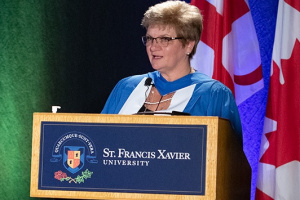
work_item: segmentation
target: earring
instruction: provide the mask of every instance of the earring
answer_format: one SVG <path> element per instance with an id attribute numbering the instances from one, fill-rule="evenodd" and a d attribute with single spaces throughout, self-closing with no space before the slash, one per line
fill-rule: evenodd
<path id="1" fill-rule="evenodd" d="M 187 55 L 188 57 L 190 53 L 189 52 L 185 54 Z"/>

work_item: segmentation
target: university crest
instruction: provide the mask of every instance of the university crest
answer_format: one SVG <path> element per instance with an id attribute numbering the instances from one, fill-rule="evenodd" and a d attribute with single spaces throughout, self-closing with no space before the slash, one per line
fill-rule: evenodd
<path id="1" fill-rule="evenodd" d="M 73 174 L 74 174 L 83 168 L 84 164 L 85 150 L 85 148 L 81 146 L 64 146 L 63 163 L 64 166 L 67 170 Z"/>
<path id="2" fill-rule="evenodd" d="M 70 183 L 74 182 L 75 183 L 84 183 L 86 179 L 91 178 L 93 172 L 88 169 L 82 169 L 88 167 L 92 164 L 97 164 L 99 160 L 96 160 L 96 148 L 92 140 L 88 136 L 83 133 L 77 132 L 69 132 L 62 135 L 55 143 L 53 147 L 52 156 L 49 162 L 56 163 L 61 165 L 68 171 L 73 174 L 78 173 L 75 177 L 71 177 L 66 173 L 61 170 L 56 171 L 54 174 L 54 178 L 62 182 L 67 181 Z"/>

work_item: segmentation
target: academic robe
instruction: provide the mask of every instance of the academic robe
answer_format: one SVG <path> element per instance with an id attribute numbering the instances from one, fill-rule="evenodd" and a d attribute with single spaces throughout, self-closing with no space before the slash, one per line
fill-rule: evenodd
<path id="1" fill-rule="evenodd" d="M 157 70 L 146 74 L 130 76 L 119 81 L 111 93 L 101 113 L 104 114 L 135 114 L 141 109 L 151 89 L 152 85 L 145 85 L 146 79 L 150 77 L 155 86 L 161 95 L 165 95 L 170 93 L 176 91 L 171 101 L 169 108 L 165 110 L 161 110 L 161 112 L 169 112 L 176 111 L 189 113 L 193 116 L 216 116 L 227 119 L 230 121 L 233 128 L 242 140 L 242 129 L 238 109 L 232 93 L 229 88 L 228 88 L 220 82 L 213 79 L 199 72 L 192 73 L 172 82 L 167 82 Z"/>

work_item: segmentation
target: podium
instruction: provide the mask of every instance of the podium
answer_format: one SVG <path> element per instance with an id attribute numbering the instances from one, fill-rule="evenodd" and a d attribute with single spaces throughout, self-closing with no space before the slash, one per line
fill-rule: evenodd
<path id="1" fill-rule="evenodd" d="M 120 115 L 59 113 L 33 113 L 33 120 L 31 174 L 30 197 L 37 197 L 79 199 L 162 199 L 183 200 L 250 199 L 251 177 L 251 169 L 243 152 L 241 140 L 233 133 L 229 121 L 216 117 L 176 116 Z"/>

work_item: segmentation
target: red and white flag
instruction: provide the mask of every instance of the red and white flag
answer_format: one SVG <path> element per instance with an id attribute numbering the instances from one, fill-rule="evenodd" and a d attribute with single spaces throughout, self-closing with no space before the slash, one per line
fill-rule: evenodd
<path id="1" fill-rule="evenodd" d="M 300 0 L 279 0 L 274 46 L 273 47 L 273 59 L 271 68 L 271 72 L 268 101 L 265 121 L 264 126 L 264 132 L 262 136 L 260 157 L 258 171 L 256 196 L 255 200 L 296 200 L 300 199 L 300 119 L 299 115 L 300 111 Z"/>
<path id="2" fill-rule="evenodd" d="M 191 4 L 197 6 L 203 15 L 204 21 L 204 29 L 195 55 L 191 62 L 192 66 L 199 71 L 221 82 L 231 89 L 235 97 L 239 110 L 242 124 L 244 143 L 244 151 L 249 161 L 252 168 L 254 169 L 252 179 L 252 197 L 254 197 L 256 181 L 256 170 L 258 161 L 257 157 L 259 153 L 259 144 L 255 138 L 260 138 L 262 133 L 263 125 L 262 121 L 265 113 L 265 97 L 263 92 L 264 85 L 258 39 L 247 0 L 191 0 Z"/>
<path id="3" fill-rule="evenodd" d="M 259 48 L 259 46 L 251 14 L 246 0 L 192 0 L 190 4 L 197 6 L 200 10 L 204 17 L 204 27 L 200 42 L 199 42 L 196 54 L 192 60 L 192 66 L 200 72 L 204 73 L 215 79 L 220 81 L 228 87 L 229 87 L 234 94 L 238 105 L 242 103 L 251 96 L 264 87 Z"/>

